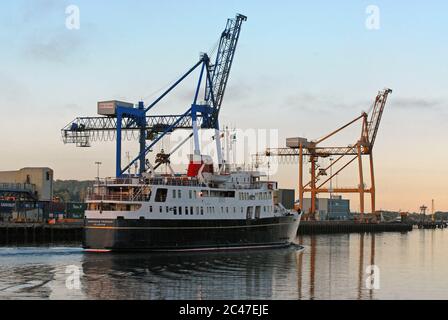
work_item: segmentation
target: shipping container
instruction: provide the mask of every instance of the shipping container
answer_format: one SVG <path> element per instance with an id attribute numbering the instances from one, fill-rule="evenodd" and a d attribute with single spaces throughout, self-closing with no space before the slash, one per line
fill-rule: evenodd
<path id="1" fill-rule="evenodd" d="M 87 204 L 85 203 L 67 203 L 66 205 L 66 209 L 65 214 L 66 212 L 66 218 L 73 219 L 84 219 L 85 212 L 87 208 Z"/>
<path id="2" fill-rule="evenodd" d="M 58 214 L 64 214 L 65 212 L 65 208 L 66 204 L 61 202 L 50 202 L 49 205 L 49 213 Z"/>
<path id="3" fill-rule="evenodd" d="M 0 200 L 0 213 L 10 213 L 14 210 L 15 206 L 15 201 Z"/>

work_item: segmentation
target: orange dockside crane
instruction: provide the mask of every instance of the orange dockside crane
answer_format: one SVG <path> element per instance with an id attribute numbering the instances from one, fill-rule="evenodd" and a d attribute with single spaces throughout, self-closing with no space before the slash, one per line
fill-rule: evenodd
<path id="1" fill-rule="evenodd" d="M 359 193 L 360 205 L 360 219 L 362 222 L 364 218 L 365 208 L 364 203 L 365 193 L 370 193 L 371 197 L 371 205 L 372 213 L 376 214 L 375 205 L 375 184 L 373 158 L 373 148 L 375 140 L 388 95 L 393 91 L 390 89 L 384 89 L 377 94 L 372 109 L 370 119 L 368 119 L 368 115 L 365 111 L 358 117 L 320 139 L 316 141 L 309 141 L 304 138 L 291 138 L 287 139 L 287 148 L 271 148 L 267 149 L 264 155 L 258 155 L 256 156 L 277 157 L 299 157 L 299 209 L 303 209 L 304 192 L 311 192 L 311 205 L 308 214 L 311 219 L 315 221 L 316 201 L 316 196 L 320 193 Z M 361 136 L 354 145 L 350 145 L 346 147 L 321 147 L 320 144 L 328 139 L 356 122 L 362 120 Z M 359 183 L 357 188 L 330 188 L 326 187 L 327 183 L 334 177 L 356 160 L 358 159 Z M 364 182 L 364 178 L 362 162 L 362 156 L 369 156 L 371 183 L 370 188 L 367 188 Z M 303 164 L 305 155 L 309 157 L 310 167 L 310 180 L 307 184 L 303 185 Z M 318 184 L 320 176 L 327 176 L 327 171 L 337 163 L 344 163 L 343 159 L 349 157 L 351 158 L 322 183 Z M 318 163 L 318 158 L 326 158 L 332 156 L 338 156 L 329 166 L 320 169 Z"/>

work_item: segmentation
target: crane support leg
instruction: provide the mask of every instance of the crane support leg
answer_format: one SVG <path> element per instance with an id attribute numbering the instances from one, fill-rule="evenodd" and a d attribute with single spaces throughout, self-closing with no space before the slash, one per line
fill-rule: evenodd
<path id="1" fill-rule="evenodd" d="M 299 155 L 299 205 L 300 211 L 304 212 L 303 211 L 303 202 L 304 196 L 303 177 L 303 148 L 302 144 L 300 144 Z"/>
<path id="2" fill-rule="evenodd" d="M 146 170 L 145 165 L 145 158 L 146 136 L 145 138 L 146 133 L 145 129 L 146 125 L 146 119 L 144 111 L 145 107 L 143 102 L 139 102 L 138 107 L 138 109 L 142 111 L 142 116 L 138 118 L 138 121 L 140 129 L 139 132 L 140 132 L 139 137 L 139 172 L 141 176 Z"/>
<path id="3" fill-rule="evenodd" d="M 371 208 L 372 214 L 376 214 L 376 210 L 375 201 L 376 201 L 375 194 L 375 180 L 374 173 L 373 156 L 371 152 L 369 156 L 370 164 L 371 183 Z"/>
<path id="4" fill-rule="evenodd" d="M 317 195 L 316 188 L 316 159 L 314 155 L 310 155 L 311 167 L 311 212 L 312 220 L 315 220 L 316 202 L 316 193 Z"/>
<path id="5" fill-rule="evenodd" d="M 223 162 L 222 152 L 221 139 L 220 135 L 219 124 L 217 120 L 216 119 L 215 137 L 216 147 L 217 155 L 218 165 L 221 170 Z"/>
<path id="6" fill-rule="evenodd" d="M 197 123 L 197 119 L 195 111 L 192 114 L 192 125 L 193 129 L 194 145 L 194 155 L 199 156 L 200 156 L 200 146 L 199 135 L 199 131 Z"/>
<path id="7" fill-rule="evenodd" d="M 208 57 L 204 56 L 200 59 L 203 61 L 201 70 L 193 102 L 191 111 L 192 125 L 194 140 L 194 155 L 196 156 L 200 156 L 200 145 L 197 121 L 197 101 L 201 85 L 204 72 L 206 65 L 204 59 L 208 59 L 206 58 Z"/>
<path id="8" fill-rule="evenodd" d="M 122 133 L 122 129 L 121 125 L 122 121 L 122 114 L 121 112 L 117 112 L 117 116 L 116 141 L 116 178 L 120 177 L 122 173 L 121 168 L 121 155 Z"/>
<path id="9" fill-rule="evenodd" d="M 359 175 L 359 185 L 360 205 L 360 220 L 362 221 L 364 217 L 364 187 L 363 172 L 362 161 L 361 146 L 359 143 L 357 147 L 358 149 L 358 155 Z"/>

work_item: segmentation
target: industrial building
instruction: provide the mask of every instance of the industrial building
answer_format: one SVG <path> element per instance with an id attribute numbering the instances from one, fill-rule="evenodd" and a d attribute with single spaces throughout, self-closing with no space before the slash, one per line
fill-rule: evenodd
<path id="1" fill-rule="evenodd" d="M 39 168 L 25 168 L 15 171 L 0 171 L 0 198 L 7 199 L 36 200 L 39 201 L 51 201 L 53 197 L 53 170 L 47 167 L 43 167 Z"/>
<path id="2" fill-rule="evenodd" d="M 331 198 L 320 198 L 316 199 L 316 211 L 319 220 L 350 220 L 350 200 L 341 198 L 343 196 L 336 195 L 332 195 Z M 309 212 L 311 205 L 311 198 L 304 198 L 303 207 L 303 212 Z"/>
<path id="3" fill-rule="evenodd" d="M 278 189 L 274 194 L 274 204 L 276 204 L 281 203 L 286 209 L 290 209 L 290 210 L 294 208 L 295 190 L 293 189 Z"/>

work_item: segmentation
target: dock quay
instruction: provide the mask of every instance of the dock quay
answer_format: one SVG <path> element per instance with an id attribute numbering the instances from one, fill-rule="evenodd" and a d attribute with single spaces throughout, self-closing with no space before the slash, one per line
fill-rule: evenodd
<path id="1" fill-rule="evenodd" d="M 361 233 L 394 232 L 408 232 L 413 230 L 413 225 L 405 223 L 362 223 L 351 221 L 302 221 L 298 230 L 299 235 L 321 234 L 340 233 Z"/>
<path id="2" fill-rule="evenodd" d="M 416 225 L 418 229 L 443 229 L 448 227 L 448 223 L 446 222 L 420 222 L 415 224 Z"/>
<path id="3" fill-rule="evenodd" d="M 0 223 L 0 245 L 17 244 L 55 243 L 60 242 L 80 242 L 82 238 L 82 231 L 83 227 L 82 224 L 59 224 L 53 225 L 41 223 Z"/>

